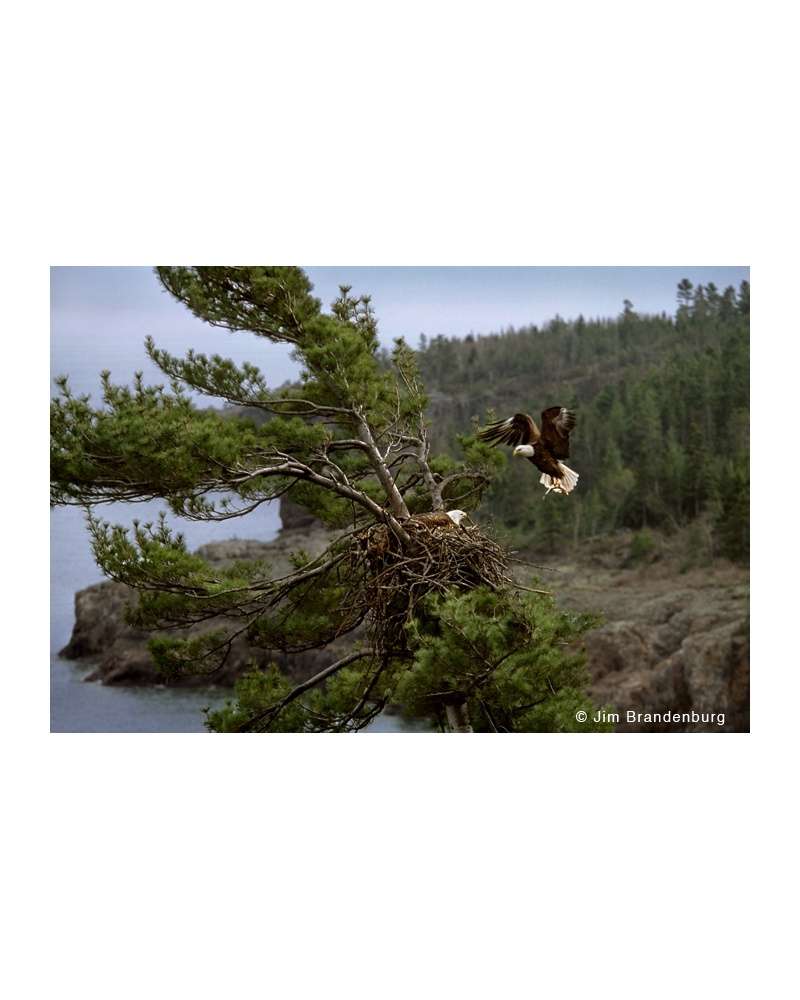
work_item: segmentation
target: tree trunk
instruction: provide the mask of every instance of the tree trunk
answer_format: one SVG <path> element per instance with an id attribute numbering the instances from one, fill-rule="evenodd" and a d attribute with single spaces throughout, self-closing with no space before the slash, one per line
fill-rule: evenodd
<path id="1" fill-rule="evenodd" d="M 446 710 L 447 720 L 450 727 L 450 731 L 454 733 L 473 733 L 465 700 L 456 704 L 448 704 L 445 706 Z"/>

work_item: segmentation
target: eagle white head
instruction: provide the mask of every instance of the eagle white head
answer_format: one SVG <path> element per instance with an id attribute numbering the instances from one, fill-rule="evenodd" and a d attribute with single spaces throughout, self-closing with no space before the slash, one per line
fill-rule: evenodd
<path id="1" fill-rule="evenodd" d="M 458 509 L 447 511 L 448 516 L 457 526 L 461 526 L 461 522 L 464 518 L 471 520 L 468 514 L 461 510 Z"/>
<path id="2" fill-rule="evenodd" d="M 516 447 L 513 452 L 513 457 L 521 457 L 532 458 L 534 454 L 534 448 L 528 444 L 521 444 Z"/>

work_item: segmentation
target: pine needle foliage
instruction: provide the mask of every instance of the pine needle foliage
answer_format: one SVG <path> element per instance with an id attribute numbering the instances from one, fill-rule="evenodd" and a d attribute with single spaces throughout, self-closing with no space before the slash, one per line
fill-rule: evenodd
<path id="1" fill-rule="evenodd" d="M 404 704 L 442 728 L 453 704 L 477 729 L 495 732 L 592 729 L 593 723 L 575 724 L 576 710 L 594 711 L 583 691 L 589 681 L 576 642 L 599 619 L 558 612 L 551 597 L 519 582 L 512 571 L 514 557 L 485 526 L 434 526 L 415 515 L 455 508 L 474 512 L 505 459 L 471 432 L 460 436 L 461 458 L 431 455 L 424 392 L 414 352 L 398 339 L 388 363 L 381 356 L 376 320 L 368 296 L 353 297 L 347 285 L 325 314 L 305 273 L 295 267 L 157 267 L 155 273 L 165 289 L 205 322 L 289 345 L 302 370 L 298 384 L 271 390 L 257 366 L 191 352 L 179 359 L 146 340 L 146 352 L 166 377 L 166 385 L 118 387 L 104 371 L 102 405 L 72 394 L 64 377 L 51 407 L 51 503 L 86 507 L 95 558 L 106 575 L 135 589 L 139 600 L 125 612 L 130 625 L 155 633 L 149 644 L 155 665 L 168 678 L 217 672 L 240 635 L 254 647 L 295 653 L 336 644 L 343 655 L 307 682 L 293 686 L 274 669 L 248 671 L 225 709 L 206 714 L 211 731 L 341 732 L 362 730 L 388 705 Z M 316 559 L 297 552 L 291 573 L 277 578 L 266 563 L 240 561 L 226 569 L 211 568 L 160 520 L 126 529 L 100 519 L 95 508 L 104 502 L 160 499 L 182 519 L 215 521 L 240 517 L 286 494 L 305 507 L 331 530 L 330 546 Z M 187 389 L 264 413 L 266 420 L 233 419 L 192 405 Z"/>

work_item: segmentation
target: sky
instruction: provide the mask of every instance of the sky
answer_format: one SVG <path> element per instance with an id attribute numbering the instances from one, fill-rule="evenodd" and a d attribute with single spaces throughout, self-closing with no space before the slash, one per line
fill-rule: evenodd
<path id="1" fill-rule="evenodd" d="M 686 277 L 694 284 L 714 282 L 720 291 L 750 278 L 749 266 L 636 267 L 304 267 L 326 310 L 342 284 L 351 284 L 354 294 L 369 294 L 378 319 L 381 341 L 388 346 L 400 335 L 416 348 L 420 337 L 482 335 L 533 324 L 542 325 L 559 314 L 563 319 L 616 317 L 627 298 L 641 314 L 675 314 L 677 284 Z M 68 373 L 73 390 L 96 393 L 99 389 L 99 370 L 110 369 L 115 382 L 128 383 L 136 370 L 144 370 L 147 382 L 159 378 L 142 347 L 145 336 L 152 333 L 157 345 L 182 356 L 189 348 L 258 364 L 274 388 L 297 375 L 297 365 L 289 359 L 289 349 L 242 333 L 232 333 L 205 325 L 162 290 L 150 267 L 52 267 L 50 272 L 51 310 L 51 377 Z"/>

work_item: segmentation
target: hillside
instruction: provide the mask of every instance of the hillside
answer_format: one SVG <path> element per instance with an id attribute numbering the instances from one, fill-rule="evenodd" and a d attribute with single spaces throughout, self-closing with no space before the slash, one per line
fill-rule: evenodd
<path id="1" fill-rule="evenodd" d="M 710 519 L 709 554 L 745 563 L 749 560 L 749 285 L 744 281 L 738 293 L 731 287 L 720 294 L 713 285 L 692 287 L 687 280 L 679 285 L 676 316 L 639 316 L 627 300 L 622 314 L 614 320 L 556 319 L 541 329 L 534 327 L 460 340 L 441 337 L 421 341 L 417 356 L 429 398 L 434 446 L 459 456 L 458 436 L 470 433 L 474 416 L 483 425 L 491 408 L 501 418 L 522 410 L 537 418 L 542 409 L 557 404 L 576 410 L 580 422 L 572 437 L 572 467 L 581 475 L 578 489 L 568 498 L 552 493 L 543 503 L 537 474 L 526 461 L 510 461 L 493 486 L 485 512 L 518 543 L 546 555 L 625 527 L 636 531 L 657 529 L 666 534 L 679 532 L 701 518 Z"/>

